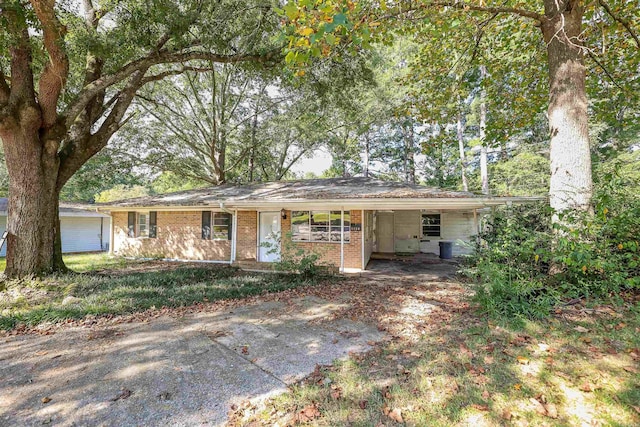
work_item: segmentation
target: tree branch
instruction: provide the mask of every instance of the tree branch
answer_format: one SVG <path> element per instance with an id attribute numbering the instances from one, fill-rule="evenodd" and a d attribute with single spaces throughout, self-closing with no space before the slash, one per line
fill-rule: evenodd
<path id="1" fill-rule="evenodd" d="M 30 0 L 31 4 L 42 27 L 43 35 L 43 42 L 49 58 L 39 79 L 38 99 L 42 113 L 43 127 L 47 129 L 55 124 L 57 119 L 57 106 L 59 97 L 68 77 L 69 63 L 64 47 L 64 37 L 65 29 L 57 18 L 54 8 L 55 0 Z"/>
<path id="2" fill-rule="evenodd" d="M 608 70 L 596 57 L 591 51 L 587 50 L 587 53 L 590 58 L 603 70 L 606 75 L 616 87 L 618 87 L 624 93 L 626 93 L 625 89 L 617 82 Z"/>
<path id="3" fill-rule="evenodd" d="M 635 42 L 640 50 L 640 38 L 635 32 L 632 28 L 628 20 L 622 18 L 613 13 L 613 12 L 607 3 L 603 0 L 599 0 L 599 3 L 612 18 L 623 26 L 635 41 Z"/>
<path id="4" fill-rule="evenodd" d="M 60 164 L 57 182 L 58 189 L 61 189 L 71 176 L 87 161 L 105 147 L 110 138 L 122 125 L 122 120 L 129 106 L 133 100 L 144 76 L 146 69 L 142 69 L 134 73 L 125 87 L 120 92 L 112 109 L 96 133 L 66 146 L 64 150 L 60 151 Z"/>
<path id="5" fill-rule="evenodd" d="M 170 70 L 153 75 L 148 76 L 143 79 L 143 85 L 152 82 L 161 80 L 167 77 L 179 75 L 184 73 L 188 71 L 197 72 L 204 72 L 213 71 L 213 68 L 207 67 L 200 67 L 184 66 L 179 69 Z"/>
<path id="6" fill-rule="evenodd" d="M 117 72 L 113 74 L 101 77 L 89 84 L 85 86 L 74 103 L 67 108 L 64 113 L 67 126 L 70 127 L 89 101 L 100 92 L 108 87 L 120 82 L 126 79 L 134 73 L 141 70 L 146 70 L 153 65 L 177 63 L 181 63 L 196 60 L 208 60 L 220 63 L 236 63 L 252 61 L 263 63 L 276 58 L 280 51 L 273 51 L 263 55 L 245 55 L 241 54 L 225 55 L 217 54 L 209 52 L 189 50 L 191 51 L 172 52 L 165 50 L 158 52 L 152 52 L 147 56 L 131 62 L 123 67 Z"/>
<path id="7" fill-rule="evenodd" d="M 10 44 L 9 48 L 11 59 L 11 90 L 9 103 L 15 105 L 24 100 L 30 104 L 35 104 L 35 95 L 33 77 L 31 69 L 32 58 L 32 54 L 29 35 L 27 26 L 18 19 L 16 10 L 4 9 L 3 14 L 8 23 L 9 31 L 15 38 L 15 42 Z"/>
<path id="8" fill-rule="evenodd" d="M 544 16 L 531 10 L 501 6 L 497 7 L 478 5 L 461 1 L 425 1 L 415 5 L 411 5 L 405 9 L 400 8 L 397 12 L 391 15 L 387 15 L 386 17 L 405 14 L 409 12 L 420 10 L 425 10 L 434 7 L 448 7 L 460 10 L 470 10 L 474 11 L 503 14 L 504 13 L 513 14 L 538 21 L 542 21 Z"/>

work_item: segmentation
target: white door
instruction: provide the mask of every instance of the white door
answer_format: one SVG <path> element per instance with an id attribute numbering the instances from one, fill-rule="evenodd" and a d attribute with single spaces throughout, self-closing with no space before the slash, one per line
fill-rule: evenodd
<path id="1" fill-rule="evenodd" d="M 394 253 L 394 212 L 377 212 L 377 223 L 376 227 L 377 237 L 377 251 L 383 253 Z"/>
<path id="2" fill-rule="evenodd" d="M 280 260 L 280 233 L 281 229 L 280 222 L 280 212 L 259 212 L 259 257 L 258 261 L 263 262 L 276 262 Z"/>

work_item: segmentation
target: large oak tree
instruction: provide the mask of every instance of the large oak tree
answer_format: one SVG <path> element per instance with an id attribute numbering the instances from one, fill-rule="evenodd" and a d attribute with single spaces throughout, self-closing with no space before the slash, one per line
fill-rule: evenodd
<path id="1" fill-rule="evenodd" d="M 79 2 L 48 0 L 5 0 L 0 5 L 0 131 L 9 176 L 8 237 L 6 276 L 17 276 L 45 273 L 65 269 L 61 255 L 58 212 L 58 200 L 61 189 L 80 167 L 105 146 L 111 137 L 128 119 L 127 112 L 139 89 L 148 83 L 192 69 L 191 61 L 211 61 L 217 63 L 264 63 L 279 56 L 275 34 L 280 21 L 272 9 L 276 0 L 174 0 L 83 0 Z"/>

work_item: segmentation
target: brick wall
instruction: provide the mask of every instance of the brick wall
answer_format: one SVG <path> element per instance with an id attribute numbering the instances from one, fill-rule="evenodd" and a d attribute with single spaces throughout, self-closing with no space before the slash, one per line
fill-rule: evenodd
<path id="1" fill-rule="evenodd" d="M 288 244 L 295 248 L 301 248 L 305 250 L 314 252 L 319 255 L 322 262 L 338 267 L 340 266 L 340 243 L 316 242 L 290 242 L 288 243 L 283 242 L 283 248 L 286 248 Z M 344 242 L 344 267 L 358 269 L 362 268 L 362 254 L 361 250 L 362 238 L 362 231 L 350 231 L 350 243 Z M 287 211 L 287 218 L 281 222 L 283 240 L 290 238 L 291 226 L 291 211 Z M 351 210 L 351 224 L 362 224 L 362 210 Z"/>
<path id="2" fill-rule="evenodd" d="M 168 212 L 158 211 L 157 216 L 157 238 L 131 238 L 127 236 L 127 212 L 116 212 L 112 213 L 114 229 L 114 252 L 119 255 L 142 257 L 155 257 L 185 259 L 226 261 L 230 259 L 231 251 L 231 241 L 201 240 L 201 211 L 172 211 Z M 237 224 L 237 245 L 236 257 L 237 261 L 257 260 L 257 211 L 238 211 Z M 340 243 L 289 242 L 290 247 L 299 248 L 319 253 L 321 262 L 340 267 Z M 351 231 L 350 242 L 344 244 L 344 268 L 362 268 L 361 235 L 363 231 Z M 283 239 L 287 239 L 291 229 L 291 212 L 287 210 L 287 218 L 280 221 Z M 363 225 L 362 210 L 351 210 L 351 223 Z M 287 247 L 287 243 L 283 241 L 283 247 Z"/>
<path id="3" fill-rule="evenodd" d="M 158 211 L 157 216 L 157 238 L 131 238 L 127 236 L 128 221 L 126 212 L 113 212 L 112 217 L 114 229 L 114 252 L 119 255 L 142 257 L 155 257 L 200 260 L 208 260 L 229 261 L 231 253 L 231 241 L 225 240 L 202 240 L 201 235 L 201 211 L 178 211 L 168 212 Z"/>
<path id="4" fill-rule="evenodd" d="M 244 261 L 246 260 L 257 261 L 257 211 L 238 211 L 237 238 L 237 244 L 236 259 L 239 261 Z"/>

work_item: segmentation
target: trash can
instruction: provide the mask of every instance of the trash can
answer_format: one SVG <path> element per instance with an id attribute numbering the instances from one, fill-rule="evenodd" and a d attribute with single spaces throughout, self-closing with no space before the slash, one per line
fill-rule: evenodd
<path id="1" fill-rule="evenodd" d="M 439 244 L 440 255 L 438 256 L 442 259 L 452 259 L 453 255 L 452 253 L 453 247 L 453 242 L 447 241 L 440 241 Z"/>

